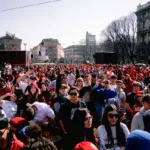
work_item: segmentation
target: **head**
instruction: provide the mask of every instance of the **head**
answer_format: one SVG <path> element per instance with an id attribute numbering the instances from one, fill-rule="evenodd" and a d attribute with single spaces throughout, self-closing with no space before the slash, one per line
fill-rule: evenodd
<path id="1" fill-rule="evenodd" d="M 92 119 L 93 119 L 88 109 L 84 108 L 78 108 L 75 112 L 73 118 L 73 120 L 72 120 L 75 126 L 81 129 L 88 129 L 92 127 Z"/>
<path id="2" fill-rule="evenodd" d="M 105 79 L 105 75 L 101 75 L 98 80 L 99 84 L 102 84 Z"/>
<path id="3" fill-rule="evenodd" d="M 38 93 L 38 88 L 36 84 L 35 83 L 31 83 L 30 85 L 29 92 L 30 93 L 34 94 L 37 93 Z"/>
<path id="4" fill-rule="evenodd" d="M 103 83 L 103 85 L 105 89 L 109 89 L 110 87 L 110 81 L 108 80 L 104 80 Z"/>
<path id="5" fill-rule="evenodd" d="M 34 106 L 32 107 L 27 109 L 27 110 L 25 114 L 25 116 L 26 120 L 30 121 L 31 119 L 32 121 L 34 117 L 36 112 L 36 108 Z"/>
<path id="6" fill-rule="evenodd" d="M 84 75 L 84 80 L 87 84 L 90 80 L 91 82 L 91 75 L 87 73 Z"/>
<path id="7" fill-rule="evenodd" d="M 122 80 L 118 80 L 116 81 L 117 89 L 121 89 L 123 85 L 123 84 Z"/>
<path id="8" fill-rule="evenodd" d="M 59 88 L 59 93 L 64 96 L 66 96 L 68 91 L 67 86 L 66 84 L 61 84 Z"/>
<path id="9" fill-rule="evenodd" d="M 16 102 L 17 97 L 14 93 L 10 95 L 10 101 L 15 102 Z"/>
<path id="10" fill-rule="evenodd" d="M 142 102 L 143 94 L 143 92 L 142 91 L 138 91 L 136 94 L 136 100 L 140 102 Z"/>
<path id="11" fill-rule="evenodd" d="M 132 85 L 133 92 L 137 93 L 140 89 L 141 87 L 141 83 L 136 81 L 134 81 Z"/>
<path id="12" fill-rule="evenodd" d="M 41 83 L 41 89 L 42 91 L 46 91 L 47 87 L 45 83 Z"/>
<path id="13" fill-rule="evenodd" d="M 105 109 L 104 115 L 102 120 L 102 124 L 112 126 L 117 125 L 115 124 L 120 123 L 120 117 L 119 112 L 116 106 L 114 105 L 108 105 Z"/>
<path id="14" fill-rule="evenodd" d="M 84 86 L 84 82 L 83 78 L 79 77 L 76 81 L 76 86 L 78 87 L 79 86 L 83 87 Z"/>
<path id="15" fill-rule="evenodd" d="M 97 78 L 96 74 L 92 74 L 91 77 L 92 84 L 93 83 L 95 83 L 96 85 Z"/>
<path id="16" fill-rule="evenodd" d="M 146 111 L 149 110 L 150 110 L 150 95 L 148 94 L 144 95 L 144 96 L 142 100 L 144 108 Z"/>
<path id="17" fill-rule="evenodd" d="M 31 76 L 30 79 L 30 83 L 36 83 L 37 79 L 35 76 Z"/>
<path id="18" fill-rule="evenodd" d="M 113 84 L 116 84 L 117 76 L 116 75 L 112 75 L 110 78 L 110 82 Z"/>
<path id="19" fill-rule="evenodd" d="M 78 101 L 79 91 L 77 87 L 73 86 L 72 86 L 69 91 L 70 100 L 74 103 L 77 103 Z"/>
<path id="20" fill-rule="evenodd" d="M 61 76 L 61 84 L 67 84 L 67 78 L 66 74 L 65 74 Z"/>
<path id="21" fill-rule="evenodd" d="M 50 95 L 50 96 L 54 96 L 56 94 L 55 89 L 54 87 L 50 87 L 49 91 Z"/>

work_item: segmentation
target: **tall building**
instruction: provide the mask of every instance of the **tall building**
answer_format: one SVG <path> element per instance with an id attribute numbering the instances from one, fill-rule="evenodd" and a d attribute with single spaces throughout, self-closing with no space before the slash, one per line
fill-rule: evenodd
<path id="1" fill-rule="evenodd" d="M 16 36 L 15 38 L 15 34 L 11 34 L 7 32 L 5 36 L 1 37 L 0 38 L 0 50 L 9 51 L 21 51 L 21 47 L 22 39 L 17 38 Z"/>
<path id="2" fill-rule="evenodd" d="M 94 62 L 93 55 L 95 54 L 96 50 L 96 36 L 91 34 L 88 32 L 86 34 L 86 48 L 84 56 L 85 56 L 84 59 L 84 61 L 87 61 Z"/>
<path id="3" fill-rule="evenodd" d="M 68 46 L 68 47 L 64 49 L 65 57 L 65 63 L 71 63 L 69 64 L 74 63 L 84 63 L 84 54 L 86 47 L 85 45 L 70 45 L 72 46 Z"/>
<path id="4" fill-rule="evenodd" d="M 150 2 L 147 2 L 147 3 L 143 5 L 139 4 L 139 7 L 138 5 L 136 13 L 137 19 L 137 45 L 138 43 L 137 50 L 138 58 L 138 62 L 150 63 Z"/>
<path id="5" fill-rule="evenodd" d="M 48 39 L 43 39 L 42 41 L 44 44 L 44 46 L 46 50 L 46 55 L 48 55 L 50 62 L 55 62 L 53 63 L 62 62 L 64 61 L 64 50 L 63 48 L 57 39 L 54 39 L 50 38 Z M 37 62 L 37 56 L 39 56 L 39 52 L 40 52 L 42 46 L 40 42 L 39 44 L 32 49 L 31 48 L 31 52 L 32 62 Z"/>

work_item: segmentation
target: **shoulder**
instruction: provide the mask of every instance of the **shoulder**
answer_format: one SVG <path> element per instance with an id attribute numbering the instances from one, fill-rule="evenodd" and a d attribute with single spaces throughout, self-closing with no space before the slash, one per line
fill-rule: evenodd
<path id="1" fill-rule="evenodd" d="M 120 123 L 122 128 L 124 129 L 122 130 L 128 129 L 126 125 L 127 124 L 121 123 Z"/>
<path id="2" fill-rule="evenodd" d="M 103 131 L 105 130 L 105 126 L 104 125 L 100 125 L 97 129 L 97 131 L 100 131 L 98 132 Z"/>

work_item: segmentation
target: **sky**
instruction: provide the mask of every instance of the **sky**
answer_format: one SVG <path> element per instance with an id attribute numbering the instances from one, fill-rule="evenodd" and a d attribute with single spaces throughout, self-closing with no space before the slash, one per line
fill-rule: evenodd
<path id="1" fill-rule="evenodd" d="M 81 39 L 85 39 L 86 33 L 87 31 L 97 36 L 97 41 L 99 41 L 101 33 L 112 21 L 128 14 L 136 10 L 139 3 L 143 4 L 147 3 L 147 0 L 62 0 L 54 3 L 48 3 L 44 5 L 40 5 L 16 10 L 6 11 L 1 12 L 1 10 L 33 4 L 49 1 L 51 0 L 0 0 L 0 37 L 5 35 L 7 31 L 11 33 L 15 34 L 15 36 L 22 39 L 22 49 L 24 49 L 23 43 L 27 43 L 27 48 L 28 50 L 39 44 L 44 38 L 51 38 L 58 39 L 64 48 L 70 45 L 78 44 Z"/>

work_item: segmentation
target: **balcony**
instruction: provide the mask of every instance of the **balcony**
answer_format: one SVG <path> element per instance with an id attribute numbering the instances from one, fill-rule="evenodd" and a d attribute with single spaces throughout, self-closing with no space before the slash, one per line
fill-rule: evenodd
<path id="1" fill-rule="evenodd" d="M 150 2 L 147 3 L 143 5 L 140 4 L 137 8 L 137 11 L 143 10 L 148 8 L 149 6 L 150 8 Z"/>

